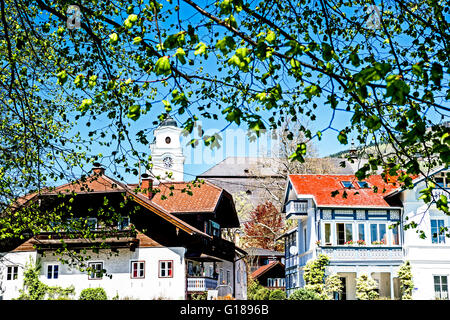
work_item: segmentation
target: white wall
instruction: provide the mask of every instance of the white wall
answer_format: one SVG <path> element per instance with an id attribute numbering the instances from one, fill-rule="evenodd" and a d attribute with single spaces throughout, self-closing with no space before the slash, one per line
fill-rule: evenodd
<path id="1" fill-rule="evenodd" d="M 23 275 L 26 264 L 33 260 L 33 264 L 37 255 L 35 251 L 31 252 L 18 252 L 0 253 L 0 295 L 2 299 L 6 300 L 10 300 L 16 298 L 20 295 L 19 291 L 23 286 Z M 7 266 L 18 265 L 18 276 L 16 280 L 7 280 Z"/>
<path id="2" fill-rule="evenodd" d="M 444 243 L 432 243 L 431 226 L 430 219 L 435 218 L 443 219 L 446 226 L 450 226 L 450 218 L 435 208 L 435 205 L 429 206 L 422 201 L 417 199 L 422 195 L 418 192 L 426 187 L 423 182 L 417 185 L 414 189 L 404 191 L 401 196 L 404 204 L 404 219 L 407 223 L 413 221 L 418 224 L 418 228 L 405 230 L 404 235 L 405 260 L 410 261 L 413 275 L 414 288 L 413 293 L 413 299 L 428 300 L 435 299 L 434 286 L 434 275 L 447 275 L 450 281 L 450 238 L 446 238 Z M 416 230 L 418 229 L 424 231 L 426 238 L 422 240 Z M 406 216 L 409 220 L 405 220 Z"/>
<path id="3" fill-rule="evenodd" d="M 78 299 L 80 292 L 86 288 L 103 287 L 110 299 L 118 295 L 120 299 L 126 298 L 133 299 L 184 299 L 186 283 L 185 272 L 184 248 L 153 248 L 137 248 L 135 252 L 125 249 L 121 249 L 118 256 L 110 256 L 108 251 L 103 251 L 98 254 L 90 253 L 90 262 L 103 262 L 103 266 L 107 273 L 112 275 L 112 279 L 106 276 L 99 280 L 89 280 L 87 272 L 82 272 L 76 269 L 71 269 L 67 264 L 58 263 L 58 256 L 54 256 L 50 253 L 40 257 L 42 267 L 40 280 L 48 285 L 66 287 L 74 285 L 76 292 L 74 299 Z M 6 283 L 6 289 L 3 299 L 9 299 L 16 298 L 23 284 L 23 268 L 17 280 L 6 281 L 6 271 L 3 271 L 3 283 Z M 173 278 L 158 278 L 159 260 L 173 260 Z M 131 261 L 145 261 L 145 279 L 131 279 Z M 25 253 L 8 253 L 7 257 L 13 264 L 18 263 L 23 266 L 30 256 L 35 258 L 36 254 L 32 252 Z M 47 279 L 47 265 L 59 264 L 59 279 Z"/>

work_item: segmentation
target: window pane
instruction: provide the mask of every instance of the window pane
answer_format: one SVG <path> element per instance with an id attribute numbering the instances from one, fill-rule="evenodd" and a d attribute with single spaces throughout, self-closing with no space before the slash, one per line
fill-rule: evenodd
<path id="1" fill-rule="evenodd" d="M 352 229 L 352 224 L 345 224 L 346 234 L 346 241 L 350 241 L 353 240 Z"/>
<path id="2" fill-rule="evenodd" d="M 365 240 L 365 237 L 364 224 L 358 224 L 358 239 L 361 240 Z"/>
<path id="3" fill-rule="evenodd" d="M 384 224 L 379 224 L 379 235 L 380 241 L 382 241 L 386 244 L 387 244 L 387 240 L 386 225 Z"/>
<path id="4" fill-rule="evenodd" d="M 371 235 L 371 240 L 372 242 L 377 241 L 378 241 L 378 235 L 377 228 L 377 224 L 372 224 L 370 225 Z"/>
<path id="5" fill-rule="evenodd" d="M 337 225 L 336 223 L 337 239 L 337 244 L 339 245 L 343 245 L 345 242 L 345 233 L 344 224 L 340 223 L 338 223 Z"/>
<path id="6" fill-rule="evenodd" d="M 47 278 L 50 279 L 52 278 L 52 267 L 50 264 L 48 267 L 47 274 Z"/>
<path id="7" fill-rule="evenodd" d="M 440 220 L 438 221 L 439 243 L 445 243 L 445 231 L 441 229 L 444 228 L 444 220 Z"/>
<path id="8" fill-rule="evenodd" d="M 392 230 L 392 244 L 395 245 L 399 245 L 399 237 L 398 226 L 395 226 Z"/>
<path id="9" fill-rule="evenodd" d="M 326 244 L 331 243 L 331 224 L 327 223 L 325 225 L 325 242 Z"/>
<path id="10" fill-rule="evenodd" d="M 434 284 L 440 286 L 440 276 L 434 276 Z"/>

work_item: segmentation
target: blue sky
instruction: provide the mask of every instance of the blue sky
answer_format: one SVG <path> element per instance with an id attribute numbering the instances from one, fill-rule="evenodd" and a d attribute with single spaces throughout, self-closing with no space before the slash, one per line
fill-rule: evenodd
<path id="1" fill-rule="evenodd" d="M 245 125 L 240 127 L 231 124 L 224 133 L 230 132 L 233 138 L 240 143 L 235 142 L 236 146 L 231 148 L 229 143 L 225 143 L 225 146 L 213 152 L 203 146 L 198 146 L 199 150 L 193 149 L 189 146 L 185 146 L 184 149 L 187 160 L 185 166 L 185 180 L 191 180 L 197 175 L 205 171 L 215 164 L 227 157 L 234 156 L 258 156 L 257 145 L 262 143 L 261 138 L 256 142 L 249 142 L 246 134 L 247 129 Z M 324 157 L 346 149 L 350 146 L 340 144 L 337 140 L 337 131 L 349 125 L 352 113 L 341 111 L 337 111 L 333 119 L 332 128 L 328 128 L 332 117 L 329 106 L 319 103 L 324 99 L 318 99 L 317 103 L 319 107 L 315 110 L 316 120 L 308 122 L 308 127 L 313 132 L 325 130 L 320 141 L 316 138 L 313 139 L 313 143 L 317 151 L 319 157 Z M 132 123 L 132 134 L 142 129 L 149 129 L 154 128 L 153 122 L 160 113 L 164 111 L 164 107 L 162 103 L 157 100 L 151 102 L 155 105 L 150 113 L 142 116 L 138 121 Z M 211 112 L 218 114 L 219 120 L 200 119 L 203 129 L 208 133 L 216 132 L 225 128 L 228 124 L 220 110 L 211 110 Z M 183 15 L 192 18 L 192 16 L 198 15 L 191 7 L 183 8 Z M 179 116 L 175 113 L 172 113 L 180 126 L 186 119 L 186 115 Z M 161 93 L 158 99 L 162 100 L 166 94 L 170 94 L 170 89 L 161 87 Z M 209 61 L 203 64 L 207 70 L 216 70 L 215 64 Z M 94 152 L 102 152 L 106 155 L 111 153 L 104 148 L 95 147 Z M 139 151 L 149 151 L 149 147 L 140 145 Z M 430 118 L 438 119 L 431 109 L 428 115 Z M 128 174 L 130 180 L 137 180 L 137 177 Z M 98 121 L 95 126 L 102 127 L 102 121 Z M 153 138 L 150 131 L 148 139 L 151 142 Z M 196 154 L 197 158 L 192 161 L 192 154 Z M 349 141 L 357 136 L 349 135 Z M 83 133 L 87 133 L 87 129 L 83 128 Z M 198 155 L 200 154 L 200 162 Z"/>

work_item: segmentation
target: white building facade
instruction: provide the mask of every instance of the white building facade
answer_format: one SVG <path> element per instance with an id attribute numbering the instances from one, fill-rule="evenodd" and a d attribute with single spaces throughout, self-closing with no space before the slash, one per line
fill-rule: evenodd
<path id="1" fill-rule="evenodd" d="M 246 282 L 245 269 L 240 262 L 234 267 L 232 262 L 225 261 L 214 263 L 205 263 L 201 273 L 195 276 L 188 273 L 188 268 L 194 261 L 184 258 L 186 249 L 182 247 L 142 247 L 132 251 L 125 249 L 118 249 L 116 253 L 111 255 L 111 251 L 105 250 L 101 251 L 97 254 L 89 252 L 91 258 L 85 262 L 87 266 L 105 271 L 101 275 L 80 270 L 76 266 L 61 262 L 58 255 L 48 252 L 43 255 L 34 250 L 28 251 L 22 251 L 19 247 L 17 251 L 1 254 L 0 263 L 0 298 L 6 300 L 10 300 L 18 298 L 23 287 L 24 271 L 30 263 L 34 265 L 38 260 L 41 267 L 39 280 L 50 286 L 58 286 L 63 288 L 74 287 L 76 293 L 69 298 L 78 299 L 82 290 L 88 288 L 103 288 L 107 295 L 108 299 L 149 300 L 182 300 L 186 298 L 186 294 L 205 292 L 209 290 L 216 290 L 220 283 L 228 285 L 232 291 L 235 285 L 235 299 L 246 299 Z M 214 279 L 214 273 L 218 273 L 218 278 Z"/>
<path id="2" fill-rule="evenodd" d="M 448 278 L 450 274 L 450 246 L 444 234 L 439 234 L 439 230 L 448 226 L 450 221 L 448 216 L 437 210 L 435 204 L 425 205 L 423 201 L 418 199 L 420 195 L 419 191 L 425 188 L 425 179 L 416 179 L 414 190 L 397 189 L 383 183 L 380 177 L 374 176 L 360 185 L 354 176 L 338 175 L 290 175 L 285 196 L 285 212 L 288 219 L 298 219 L 298 227 L 285 234 L 286 272 L 286 288 L 288 295 L 294 290 L 304 286 L 303 269 L 308 260 L 316 258 L 320 254 L 325 254 L 331 259 L 326 274 L 337 273 L 344 285 L 344 291 L 336 298 L 350 300 L 356 299 L 356 278 L 363 274 L 367 274 L 377 282 L 379 296 L 390 299 L 401 299 L 400 282 L 398 278 L 399 267 L 406 261 L 410 261 L 414 282 L 413 299 L 448 299 Z M 445 189 L 450 187 L 450 180 L 446 180 L 446 171 L 438 170 L 433 174 L 440 188 L 435 193 L 445 194 Z M 418 228 L 403 230 L 404 225 L 412 221 L 418 224 Z M 372 191 L 372 186 L 378 186 L 380 190 L 387 188 L 385 193 Z M 426 237 L 420 238 L 417 229 L 423 230 Z M 332 197 L 331 193 L 336 190 L 340 192 Z"/>

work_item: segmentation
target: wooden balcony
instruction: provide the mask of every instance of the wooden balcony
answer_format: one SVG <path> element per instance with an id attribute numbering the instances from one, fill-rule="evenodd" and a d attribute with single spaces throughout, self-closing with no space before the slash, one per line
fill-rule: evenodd
<path id="1" fill-rule="evenodd" d="M 75 250 L 98 246 L 106 245 L 111 248 L 128 248 L 133 251 L 134 251 L 139 242 L 136 232 L 131 230 L 96 230 L 91 232 L 89 236 L 84 235 L 76 232 L 43 232 L 33 237 L 32 244 L 36 246 L 38 252 L 57 249 L 66 246 L 71 249 L 75 249 Z"/>
<path id="2" fill-rule="evenodd" d="M 199 292 L 216 289 L 218 285 L 218 281 L 219 280 L 208 277 L 192 277 L 188 276 L 187 283 L 187 291 L 190 292 Z"/>
<path id="3" fill-rule="evenodd" d="M 307 215 L 308 203 L 304 201 L 292 200 L 290 200 L 286 205 L 286 218 L 298 219 L 302 217 Z"/>

